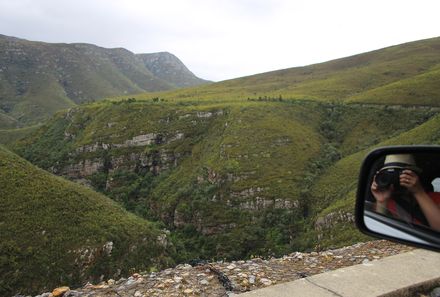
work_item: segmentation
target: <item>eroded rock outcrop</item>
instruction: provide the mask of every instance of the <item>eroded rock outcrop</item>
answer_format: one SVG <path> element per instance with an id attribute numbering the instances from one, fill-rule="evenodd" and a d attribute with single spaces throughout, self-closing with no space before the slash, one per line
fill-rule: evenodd
<path id="1" fill-rule="evenodd" d="M 329 213 L 323 217 L 319 217 L 316 221 L 314 227 L 317 232 L 318 232 L 317 237 L 318 240 L 321 240 L 324 236 L 326 232 L 326 230 L 334 229 L 336 225 L 341 223 L 350 224 L 354 224 L 355 218 L 353 214 L 351 213 L 340 210 L 338 211 Z"/>
<path id="2" fill-rule="evenodd" d="M 354 219 L 355 219 L 353 214 L 349 212 L 339 211 L 335 212 L 332 212 L 323 217 L 320 217 L 316 220 L 315 225 L 315 230 L 319 231 L 323 231 L 323 230 L 332 228 L 338 223 L 354 223 Z"/>

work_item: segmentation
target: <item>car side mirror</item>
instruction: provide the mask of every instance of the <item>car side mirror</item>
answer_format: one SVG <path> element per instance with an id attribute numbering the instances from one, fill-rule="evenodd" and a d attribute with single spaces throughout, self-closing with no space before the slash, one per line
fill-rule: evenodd
<path id="1" fill-rule="evenodd" d="M 398 242 L 437 251 L 440 251 L 440 146 L 395 146 L 379 148 L 373 151 L 366 157 L 361 168 L 358 185 L 356 205 L 356 225 L 365 234 Z"/>

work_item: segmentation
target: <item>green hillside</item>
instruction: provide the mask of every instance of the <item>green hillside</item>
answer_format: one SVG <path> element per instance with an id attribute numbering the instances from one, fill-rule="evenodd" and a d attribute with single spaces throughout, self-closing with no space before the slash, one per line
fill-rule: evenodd
<path id="1" fill-rule="evenodd" d="M 145 61 L 150 54 L 138 55 L 122 48 L 108 49 L 89 44 L 54 44 L 31 41 L 0 35 L 0 101 L 0 127 L 5 129 L 1 113 L 5 113 L 22 125 L 41 121 L 59 110 L 71 107 L 79 103 L 97 100 L 110 96 L 124 95 L 152 91 L 158 91 L 174 89 L 183 86 L 192 86 L 208 82 L 198 78 L 188 70 L 178 58 L 166 53 L 156 53 L 157 58 L 154 67 Z M 153 74 L 152 70 L 158 73 L 165 74 L 160 77 Z M 165 63 L 161 58 L 164 54 L 167 58 Z M 175 76 L 166 75 L 171 73 Z"/>
<path id="2" fill-rule="evenodd" d="M 17 120 L 9 116 L 5 113 L 2 111 L 0 111 L 0 127 L 2 127 L 6 129 L 10 128 L 14 128 L 19 125 L 18 124 Z"/>
<path id="3" fill-rule="evenodd" d="M 439 106 L 440 90 L 438 83 L 440 80 L 440 65 L 432 68 L 433 69 L 420 74 L 369 90 L 358 95 L 353 96 L 347 101 L 354 102 L 365 102 L 382 104 L 387 103 L 406 105 L 418 105 Z"/>
<path id="4" fill-rule="evenodd" d="M 36 167 L 0 146 L 0 211 L 0 295 L 9 296 L 19 293 L 26 295 L 48 290 L 61 285 L 77 286 L 82 285 L 87 281 L 97 281 L 101 275 L 108 278 L 126 275 L 130 269 L 147 270 L 152 267 L 157 268 L 170 263 L 170 259 L 164 241 L 158 240 L 164 234 L 153 224 L 128 213 L 110 199 L 87 188 L 52 175 Z"/>
<path id="5" fill-rule="evenodd" d="M 28 126 L 23 128 L 7 129 L 0 129 L 0 144 L 6 145 L 11 144 L 34 133 L 41 125 L 35 125 L 31 126 Z"/>
<path id="6" fill-rule="evenodd" d="M 293 99 L 303 99 L 338 102 L 360 102 L 386 104 L 421 105 L 440 106 L 440 88 L 437 83 L 440 64 L 440 38 L 433 38 L 394 46 L 374 51 L 340 59 L 312 65 L 281 70 L 249 76 L 198 87 L 156 94 L 145 94 L 136 98 L 150 98 L 158 96 L 170 100 L 237 100 L 274 98 Z"/>
<path id="7" fill-rule="evenodd" d="M 174 56 L 168 53 L 144 54 L 136 55 L 124 49 L 106 49 L 87 44 L 50 44 L 0 36 L 0 48 L 4 54 L 0 58 L 0 90 L 0 127 L 5 128 L 11 127 L 1 113 L 16 121 L 15 126 L 41 121 L 58 110 L 71 107 L 76 103 L 122 95 L 144 93 L 133 97 L 140 99 L 159 98 L 176 101 L 213 100 L 221 102 L 238 100 L 303 99 L 320 101 L 439 106 L 440 89 L 437 84 L 440 64 L 440 37 L 413 42 L 313 65 L 286 69 L 210 84 L 196 77 Z M 166 92 L 155 93 L 155 91 L 171 90 L 180 87 L 190 87 Z"/>
<path id="8" fill-rule="evenodd" d="M 428 120 L 436 113 L 427 109 L 400 108 L 300 101 L 205 103 L 182 103 L 127 100 L 96 103 L 60 113 L 30 137 L 16 144 L 15 149 L 31 162 L 62 176 L 88 184 L 122 204 L 128 210 L 146 218 L 163 223 L 171 230 L 179 256 L 178 261 L 196 258 L 244 258 L 253 255 L 283 254 L 293 250 L 314 248 L 317 242 L 317 233 L 311 232 L 318 214 L 344 193 L 338 187 L 353 189 L 353 179 L 336 179 L 333 188 L 322 197 L 316 191 L 316 182 L 327 175 L 327 169 L 337 162 L 399 134 L 414 128 Z M 346 239 L 328 245 L 348 244 Z M 350 237 L 350 243 L 361 237 Z"/>

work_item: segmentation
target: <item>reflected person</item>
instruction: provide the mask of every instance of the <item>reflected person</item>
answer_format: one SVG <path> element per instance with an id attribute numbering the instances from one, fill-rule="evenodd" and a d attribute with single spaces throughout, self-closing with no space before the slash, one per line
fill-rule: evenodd
<path id="1" fill-rule="evenodd" d="M 374 179 L 371 185 L 371 192 L 376 201 L 374 208 L 376 212 L 412 223 L 426 226 L 440 232 L 440 193 L 427 191 L 423 186 L 419 176 L 422 170 L 417 167 L 413 156 L 409 154 L 386 155 L 384 164 L 380 170 L 376 172 Z"/>

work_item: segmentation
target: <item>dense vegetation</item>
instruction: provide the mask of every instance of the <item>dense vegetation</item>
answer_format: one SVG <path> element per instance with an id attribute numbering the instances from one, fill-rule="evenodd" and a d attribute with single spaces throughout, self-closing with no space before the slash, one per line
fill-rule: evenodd
<path id="1" fill-rule="evenodd" d="M 82 186 L 52 175 L 36 167 L 0 146 L 0 232 L 1 236 L 0 247 L 0 295 L 4 296 L 19 293 L 25 294 L 36 293 L 64 284 L 81 285 L 87 281 L 98 281 L 102 275 L 107 278 L 125 275 L 132 269 L 143 270 L 156 269 L 170 264 L 169 249 L 166 245 L 166 241 L 160 243 L 158 237 L 164 236 L 158 227 L 129 213 L 108 198 Z"/>
<path id="2" fill-rule="evenodd" d="M 32 136 L 17 145 L 16 150 L 33 163 L 58 174 L 87 183 L 120 203 L 127 209 L 145 218 L 163 223 L 171 230 L 178 253 L 178 261 L 200 258 L 244 258 L 254 255 L 280 255 L 296 249 L 316 249 L 319 230 L 314 230 L 318 218 L 337 210 L 352 211 L 342 207 L 353 202 L 352 195 L 347 196 L 356 186 L 356 171 L 363 155 L 358 153 L 422 124 L 435 114 L 435 110 L 353 105 L 307 101 L 248 101 L 233 103 L 201 103 L 184 104 L 165 102 L 127 100 L 92 104 L 59 114 Z M 345 237 L 321 242 L 319 249 L 351 243 L 363 238 L 350 227 L 346 227 L 348 234 L 337 233 Z M 349 161 L 352 168 L 343 172 L 327 171 L 337 164 Z M 151 143 L 126 145 L 140 135 L 151 135 Z M 345 226 L 350 222 L 334 222 Z"/>

